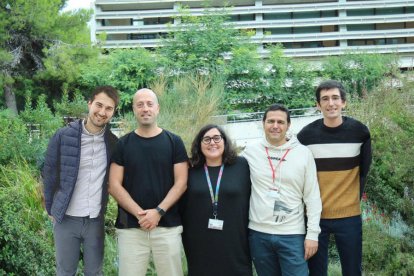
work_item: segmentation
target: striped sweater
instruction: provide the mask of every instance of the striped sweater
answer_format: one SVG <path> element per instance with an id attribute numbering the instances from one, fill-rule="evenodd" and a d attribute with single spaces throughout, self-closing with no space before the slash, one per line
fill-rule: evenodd
<path id="1" fill-rule="evenodd" d="M 358 121 L 349 117 L 343 116 L 343 122 L 340 126 L 332 128 L 325 126 L 322 118 L 311 123 L 301 130 L 297 136 L 300 142 L 308 147 L 312 152 L 314 156 L 317 168 L 322 202 L 323 207 L 321 218 L 326 219 L 342 218 L 360 215 L 360 200 L 371 162 L 372 157 L 371 152 L 371 142 L 369 130 L 365 125 Z"/>

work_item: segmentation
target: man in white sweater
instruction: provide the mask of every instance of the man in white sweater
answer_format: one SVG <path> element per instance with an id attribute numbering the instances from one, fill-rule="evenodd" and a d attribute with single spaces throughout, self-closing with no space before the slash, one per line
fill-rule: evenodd
<path id="1" fill-rule="evenodd" d="M 269 107 L 266 111 L 263 118 L 263 126 L 266 137 L 261 141 L 252 145 L 248 145 L 242 154 L 248 161 L 250 168 L 252 187 L 252 192 L 250 201 L 249 226 L 250 231 L 249 235 L 250 249 L 256 271 L 259 276 L 276 275 L 292 275 L 299 276 L 308 274 L 307 260 L 316 253 L 318 246 L 318 235 L 320 231 L 319 223 L 322 207 L 314 159 L 310 150 L 298 142 L 295 136 L 289 139 L 285 137 L 290 125 L 290 118 L 289 111 L 284 106 L 275 104 Z M 307 225 L 305 225 L 305 205 L 306 207 Z"/>

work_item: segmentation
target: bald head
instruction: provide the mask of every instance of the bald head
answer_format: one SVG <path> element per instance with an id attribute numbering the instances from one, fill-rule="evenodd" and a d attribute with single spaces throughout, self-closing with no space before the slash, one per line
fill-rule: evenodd
<path id="1" fill-rule="evenodd" d="M 157 97 L 155 93 L 149 89 L 145 88 L 137 91 L 133 98 L 133 108 L 134 114 L 138 123 L 140 127 L 146 127 L 148 128 L 157 127 L 157 122 L 156 124 L 157 117 L 159 113 L 159 105 Z"/>
<path id="2" fill-rule="evenodd" d="M 135 104 L 138 100 L 139 99 L 145 96 L 149 96 L 153 98 L 154 104 L 155 102 L 158 106 L 158 99 L 156 94 L 150 89 L 146 88 L 141 88 L 143 89 L 139 89 L 134 95 L 133 100 L 133 105 L 135 105 Z"/>

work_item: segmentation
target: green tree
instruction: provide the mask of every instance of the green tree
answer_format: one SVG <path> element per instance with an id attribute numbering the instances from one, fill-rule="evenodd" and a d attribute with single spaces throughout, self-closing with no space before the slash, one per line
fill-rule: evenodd
<path id="1" fill-rule="evenodd" d="M 59 13 L 66 0 L 16 0 L 0 3 L 0 23 L 1 27 L 0 46 L 0 79 L 6 106 L 17 114 L 18 95 L 22 99 L 28 86 L 36 86 L 40 87 L 46 83 L 35 84 L 33 78 L 40 72 L 47 71 L 50 76 L 57 77 L 58 75 L 67 77 L 71 80 L 76 79 L 73 70 L 78 62 L 85 57 L 75 58 L 71 55 L 66 58 L 59 58 L 61 51 L 70 53 L 70 48 L 89 48 L 90 42 L 86 40 L 85 31 L 88 35 L 86 23 L 90 17 L 90 12 L 81 10 L 74 13 Z M 49 61 L 44 63 L 48 57 Z"/>
<path id="2" fill-rule="evenodd" d="M 80 83 L 88 89 L 92 89 L 96 86 L 101 85 L 111 85 L 117 88 L 120 92 L 121 101 L 120 102 L 120 108 L 130 107 L 132 96 L 139 88 L 147 87 L 156 79 L 159 74 L 157 70 L 160 66 L 159 56 L 143 48 L 135 48 L 133 49 L 119 49 L 112 51 L 106 55 L 101 55 L 97 60 L 91 59 L 90 63 L 84 64 L 81 69 L 81 76 Z"/>
<path id="3" fill-rule="evenodd" d="M 192 16 L 187 9 L 182 9 L 180 15 L 174 19 L 180 23 L 171 28 L 167 38 L 162 41 L 162 46 L 159 50 L 160 54 L 168 59 L 167 66 L 176 72 L 191 72 L 204 73 L 221 70 L 225 63 L 226 54 L 230 53 L 232 49 L 240 44 L 241 40 L 239 31 L 231 26 L 228 21 L 229 17 L 226 9 L 212 11 L 205 9 L 203 16 Z"/>
<path id="4" fill-rule="evenodd" d="M 233 49 L 232 54 L 232 58 L 228 62 L 226 68 L 226 99 L 224 102 L 224 109 L 229 110 L 258 111 L 260 108 L 260 104 L 267 96 L 266 91 L 268 91 L 265 78 L 266 72 L 265 66 L 263 66 L 263 62 L 258 54 L 256 45 L 252 44 L 244 44 Z"/>
<path id="5" fill-rule="evenodd" d="M 343 83 L 349 92 L 361 96 L 366 96 L 368 91 L 370 91 L 375 87 L 379 85 L 385 76 L 394 74 L 398 69 L 397 56 L 393 55 L 358 53 L 349 53 L 342 56 L 337 56 L 327 57 L 322 64 L 322 74 L 324 78 L 334 79 Z"/>

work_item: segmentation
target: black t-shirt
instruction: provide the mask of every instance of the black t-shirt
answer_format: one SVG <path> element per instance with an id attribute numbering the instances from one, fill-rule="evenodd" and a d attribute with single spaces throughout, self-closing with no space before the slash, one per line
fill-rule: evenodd
<path id="1" fill-rule="evenodd" d="M 119 140 L 114 154 L 112 158 L 112 162 L 124 167 L 123 186 L 138 205 L 145 210 L 155 208 L 160 204 L 174 184 L 174 164 L 187 161 L 188 157 L 183 142 L 180 137 L 162 129 L 162 132 L 156 136 L 148 138 L 137 135 L 134 131 L 124 136 Z M 136 217 L 131 214 L 118 205 L 118 215 L 115 226 L 118 228 L 134 228 L 139 227 Z M 181 225 L 180 217 L 178 213 L 178 207 L 174 204 L 160 220 L 159 226 L 170 227 Z"/>

